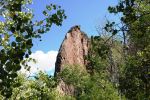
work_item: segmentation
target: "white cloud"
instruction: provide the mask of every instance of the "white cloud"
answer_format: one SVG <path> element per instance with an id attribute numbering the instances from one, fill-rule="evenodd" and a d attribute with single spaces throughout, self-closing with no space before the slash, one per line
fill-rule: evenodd
<path id="1" fill-rule="evenodd" d="M 31 72 L 28 72 L 23 69 L 22 68 L 22 72 L 24 72 L 29 75 L 29 74 L 32 75 L 33 75 L 40 71 L 47 72 L 47 73 L 52 75 L 54 71 L 55 67 L 56 55 L 57 57 L 58 51 L 50 51 L 46 53 L 45 53 L 42 51 L 36 51 L 36 52 L 31 54 L 30 57 L 36 60 L 36 63 L 32 62 L 29 62 L 28 65 L 31 66 L 30 71 Z"/>

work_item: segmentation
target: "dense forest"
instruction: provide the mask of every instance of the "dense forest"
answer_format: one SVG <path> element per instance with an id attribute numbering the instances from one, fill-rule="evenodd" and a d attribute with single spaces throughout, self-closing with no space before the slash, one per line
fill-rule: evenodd
<path id="1" fill-rule="evenodd" d="M 40 39 L 41 35 L 49 31 L 53 25 L 61 26 L 63 21 L 70 15 L 65 15 L 65 9 L 63 10 L 60 6 L 53 4 L 47 5 L 43 13 L 46 17 L 39 21 L 31 20 L 37 15 L 33 15 L 28 5 L 32 4 L 32 0 L 0 0 L 0 16 L 3 18 L 0 22 L 0 94 L 0 100 L 150 100 L 150 0 L 118 0 L 118 4 L 112 7 L 111 4 L 108 8 L 109 13 L 113 14 L 114 16 L 121 15 L 118 19 L 120 21 L 114 22 L 109 21 L 111 20 L 106 20 L 106 25 L 99 30 L 99 36 L 90 36 L 90 46 L 88 55 L 85 58 L 88 62 L 87 70 L 81 69 L 79 65 L 69 65 L 64 68 L 57 76 L 50 76 L 43 72 L 39 72 L 36 76 L 28 77 L 20 72 L 22 66 L 26 67 L 24 68 L 30 71 L 30 66 L 28 66 L 27 62 L 35 60 L 28 56 L 32 53 L 31 49 L 33 46 L 33 39 Z M 57 86 L 59 82 L 61 77 L 65 83 L 65 84 L 74 86 L 75 92 L 73 95 L 62 94 L 58 92 Z"/>

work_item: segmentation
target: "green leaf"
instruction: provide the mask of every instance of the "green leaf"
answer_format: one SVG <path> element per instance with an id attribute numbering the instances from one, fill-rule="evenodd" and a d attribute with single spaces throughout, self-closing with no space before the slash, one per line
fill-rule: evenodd
<path id="1" fill-rule="evenodd" d="M 47 10 L 51 11 L 52 10 L 51 6 L 48 5 L 46 6 Z"/>
<path id="2" fill-rule="evenodd" d="M 19 42 L 23 41 L 22 40 L 21 37 L 16 37 L 16 41 Z"/>
<path id="3" fill-rule="evenodd" d="M 16 46 L 16 42 L 13 41 L 11 44 L 14 48 Z"/>
<path id="4" fill-rule="evenodd" d="M 116 35 L 118 32 L 118 30 L 113 30 L 113 31 L 112 35 Z"/>
<path id="5" fill-rule="evenodd" d="M 48 14 L 44 9 L 43 14 L 46 16 L 48 16 Z"/>
<path id="6" fill-rule="evenodd" d="M 56 5 L 53 5 L 54 10 L 56 10 Z"/>

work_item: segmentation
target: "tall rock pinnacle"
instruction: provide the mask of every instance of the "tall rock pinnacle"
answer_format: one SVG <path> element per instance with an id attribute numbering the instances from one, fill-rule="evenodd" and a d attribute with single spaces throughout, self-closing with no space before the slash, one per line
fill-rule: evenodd
<path id="1" fill-rule="evenodd" d="M 59 52 L 56 59 L 55 68 L 55 76 L 57 76 L 59 72 L 61 72 L 66 65 L 79 65 L 81 67 L 86 68 L 86 62 L 85 57 L 88 53 L 88 39 L 87 35 L 83 32 L 81 31 L 79 26 L 75 26 L 71 28 L 66 35 L 64 40 L 63 41 L 59 50 Z M 66 84 L 61 80 L 58 86 L 57 87 L 60 93 L 65 94 L 75 95 L 74 94 L 74 87 L 72 85 L 68 85 Z"/>
<path id="2" fill-rule="evenodd" d="M 55 70 L 55 75 L 60 72 L 63 68 L 63 66 L 68 65 L 77 65 L 84 66 L 86 65 L 85 56 L 86 55 L 88 54 L 88 39 L 87 35 L 83 32 L 81 31 L 79 26 L 75 26 L 71 28 L 66 35 L 64 40 L 63 41 L 59 50 L 59 52 L 56 59 Z"/>

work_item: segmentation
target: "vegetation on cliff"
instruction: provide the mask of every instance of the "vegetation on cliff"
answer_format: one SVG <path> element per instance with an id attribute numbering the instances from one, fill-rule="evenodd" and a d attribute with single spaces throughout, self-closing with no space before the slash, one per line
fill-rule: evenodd
<path id="1" fill-rule="evenodd" d="M 38 38 L 44 33 L 49 30 L 52 24 L 60 25 L 65 17 L 64 12 L 59 6 L 53 5 L 47 6 L 47 10 L 49 11 L 53 9 L 57 12 L 49 16 L 47 11 L 42 12 L 47 17 L 43 20 L 34 23 L 31 19 L 33 18 L 33 14 L 26 10 L 23 5 L 30 4 L 33 0 L 14 0 L 16 1 L 8 0 L 2 0 L 0 3 L 2 5 L 3 11 L 2 15 L 6 20 L 0 22 L 0 78 L 0 89 L 1 94 L 0 99 L 20 100 L 24 99 L 35 100 L 123 100 L 150 100 L 150 33 L 150 0 L 120 0 L 117 6 L 108 8 L 109 12 L 115 14 L 121 14 L 120 22 L 114 22 L 108 21 L 103 29 L 108 35 L 104 38 L 100 33 L 100 36 L 92 36 L 90 39 L 90 45 L 88 55 L 84 58 L 88 61 L 85 69 L 77 65 L 72 65 L 64 66 L 63 70 L 55 77 L 49 76 L 45 73 L 41 72 L 32 79 L 25 76 L 17 73 L 20 69 L 22 64 L 26 65 L 23 57 L 29 58 L 29 54 L 31 54 L 32 40 L 34 38 Z M 74 86 L 74 95 L 63 94 L 60 92 L 57 86 L 62 79 L 65 84 Z M 117 39 L 118 34 L 122 36 L 122 39 Z M 47 22 L 46 26 L 42 24 Z"/>

